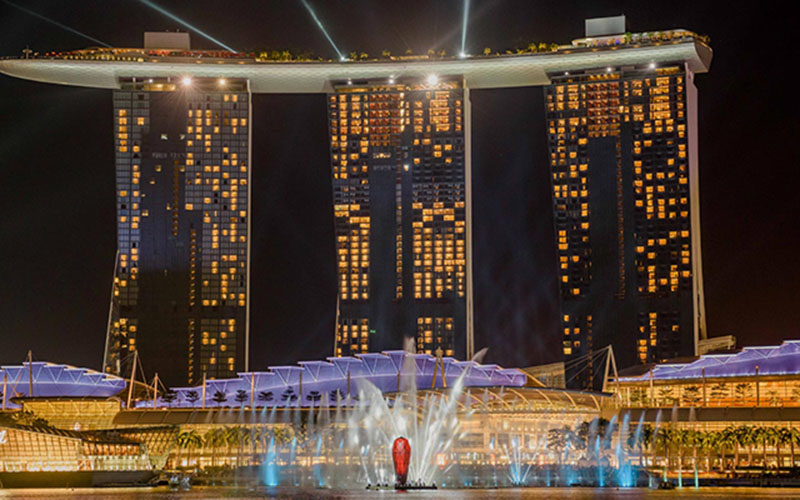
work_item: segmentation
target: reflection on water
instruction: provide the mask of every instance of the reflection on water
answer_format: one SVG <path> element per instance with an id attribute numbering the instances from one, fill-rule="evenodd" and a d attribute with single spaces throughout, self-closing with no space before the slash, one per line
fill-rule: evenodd
<path id="1" fill-rule="evenodd" d="M 153 488 L 97 489 L 56 489 L 0 490 L 0 499 L 43 500 L 69 499 L 94 500 L 193 500 L 228 499 L 239 500 L 268 498 L 273 499 L 369 499 L 382 500 L 395 495 L 402 495 L 401 499 L 466 499 L 527 500 L 557 499 L 574 500 L 603 499 L 666 499 L 675 500 L 701 498 L 708 499 L 742 500 L 783 499 L 800 498 L 800 489 L 776 488 L 710 488 L 657 491 L 644 489 L 588 488 L 533 488 L 517 489 L 420 491 L 404 493 L 389 491 L 301 489 L 275 488 L 271 489 L 201 488 L 195 488 L 187 492 L 174 492 L 164 487 Z"/>

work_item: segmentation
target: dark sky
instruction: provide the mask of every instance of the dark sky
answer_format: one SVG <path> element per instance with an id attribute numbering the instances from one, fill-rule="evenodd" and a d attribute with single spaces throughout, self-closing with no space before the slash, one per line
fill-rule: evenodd
<path id="1" fill-rule="evenodd" d="M 583 18 L 626 13 L 631 32 L 683 27 L 710 36 L 714 54 L 711 72 L 695 78 L 699 91 L 701 213 L 708 324 L 711 335 L 735 334 L 741 345 L 757 345 L 800 337 L 798 186 L 799 174 L 796 78 L 790 76 L 797 46 L 789 37 L 797 30 L 789 13 L 768 4 L 739 9 L 736 3 L 660 1 L 637 2 L 492 1 L 472 0 L 467 50 L 511 48 L 532 41 L 565 42 L 583 35 Z M 31 348 L 36 359 L 100 368 L 115 251 L 114 173 L 110 92 L 31 83 L 0 76 L 0 363 L 19 363 Z M 335 293 L 333 220 L 324 97 L 319 95 L 256 95 L 254 101 L 251 368 L 326 357 L 332 352 Z M 490 346 L 487 360 L 514 367 L 559 360 L 555 255 L 541 88 L 473 91 L 473 132 L 476 346 Z M 460 47 L 461 1 L 395 1 L 311 0 L 342 51 L 425 53 L 429 47 L 454 52 Z M 280 48 L 307 50 L 329 57 L 335 55 L 299 1 L 197 1 L 159 4 L 237 49 Z M 178 29 L 178 24 L 133 0 L 18 1 L 28 8 L 115 46 L 141 46 L 143 30 Z M 92 43 L 0 2 L 0 55 L 15 55 L 27 45 L 38 51 L 80 49 Z M 213 48 L 212 44 L 192 34 L 195 48 Z"/>

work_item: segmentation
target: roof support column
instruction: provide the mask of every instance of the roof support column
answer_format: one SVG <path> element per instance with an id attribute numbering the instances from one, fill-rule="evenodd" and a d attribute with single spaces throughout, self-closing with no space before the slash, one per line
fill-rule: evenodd
<path id="1" fill-rule="evenodd" d="M 473 254 L 472 231 L 472 161 L 471 138 L 471 103 L 470 90 L 465 77 L 462 82 L 464 93 L 464 140 L 465 148 L 464 152 L 465 166 L 465 202 L 466 232 L 466 274 L 467 282 L 466 305 L 466 341 L 465 360 L 472 360 L 475 351 L 474 340 L 474 316 L 473 293 Z"/>

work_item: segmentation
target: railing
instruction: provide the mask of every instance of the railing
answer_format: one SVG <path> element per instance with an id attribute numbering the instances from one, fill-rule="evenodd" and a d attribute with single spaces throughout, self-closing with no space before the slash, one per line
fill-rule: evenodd
<path id="1" fill-rule="evenodd" d="M 335 59 L 327 59 L 305 55 L 294 55 L 286 51 L 235 52 L 195 50 L 166 50 L 103 48 L 63 52 L 29 53 L 26 57 L 0 56 L 0 60 L 19 59 L 109 61 L 120 62 L 173 62 L 183 60 L 215 62 L 232 60 L 247 63 L 322 63 L 326 64 L 345 62 L 406 62 L 459 60 L 464 58 L 456 55 L 430 54 L 393 56 L 389 55 L 371 57 L 363 53 L 358 57 L 342 61 Z M 467 59 L 482 59 L 500 57 L 527 56 L 540 54 L 569 53 L 577 51 L 628 46 L 660 45 L 666 43 L 679 43 L 688 39 L 698 40 L 708 46 L 709 38 L 687 30 L 669 30 L 660 32 L 630 33 L 605 37 L 577 39 L 570 45 L 544 44 L 531 44 L 526 48 L 521 48 L 466 56 Z"/>

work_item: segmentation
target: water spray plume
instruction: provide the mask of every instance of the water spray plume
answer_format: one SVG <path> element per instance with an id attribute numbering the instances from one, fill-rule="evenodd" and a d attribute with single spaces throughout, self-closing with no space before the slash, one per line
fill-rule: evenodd
<path id="1" fill-rule="evenodd" d="M 54 20 L 37 13 L 7 0 L 0 0 L 4 3 L 39 19 L 54 25 L 69 32 L 94 42 L 102 46 L 110 48 L 112 46 L 104 42 Z"/>
<path id="2" fill-rule="evenodd" d="M 336 52 L 341 62 L 342 61 L 346 61 L 347 57 L 340 51 L 325 28 L 322 23 L 317 16 L 315 12 L 306 0 L 301 0 L 303 5 L 309 13 L 332 47 Z"/>
<path id="3" fill-rule="evenodd" d="M 138 0 L 143 4 L 153 9 L 183 26 L 225 49 L 231 52 L 238 52 L 232 48 L 211 36 L 175 15 L 155 4 L 149 0 Z"/>

